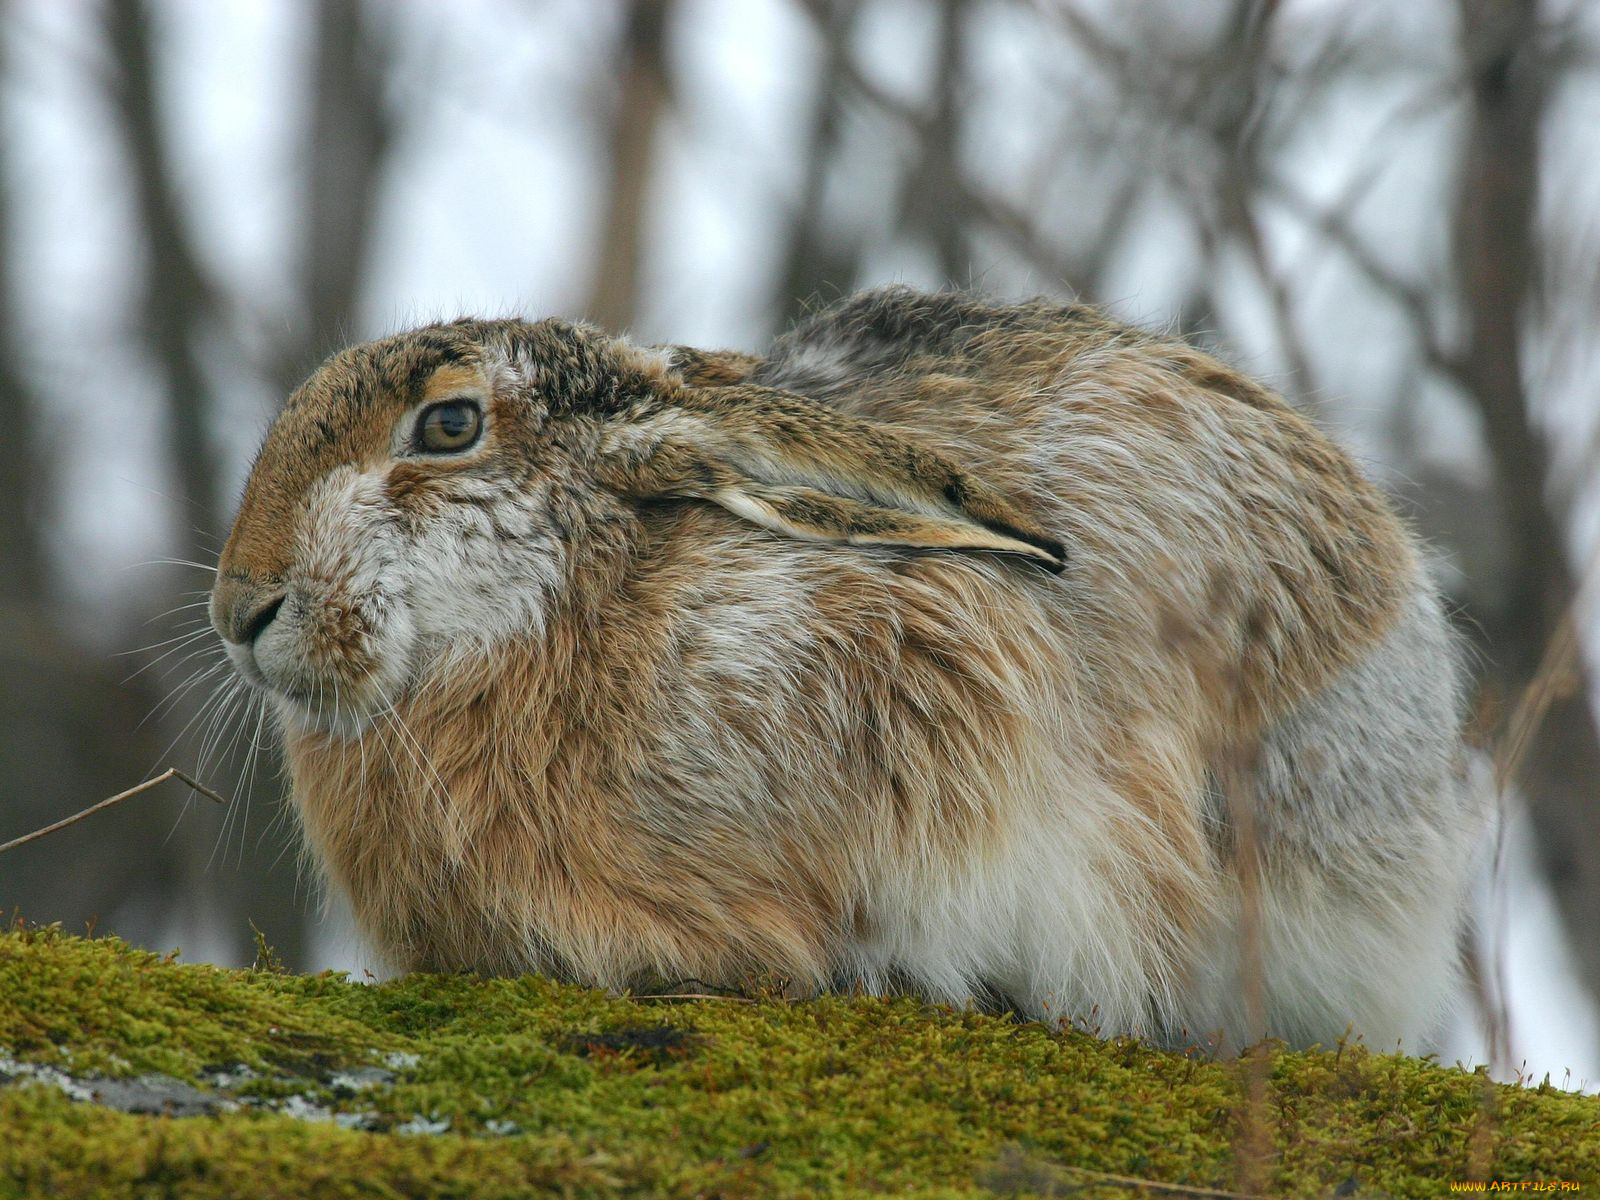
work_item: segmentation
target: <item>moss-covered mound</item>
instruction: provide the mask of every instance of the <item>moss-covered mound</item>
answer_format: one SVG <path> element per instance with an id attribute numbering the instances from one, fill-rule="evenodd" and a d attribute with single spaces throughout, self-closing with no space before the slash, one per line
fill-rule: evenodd
<path id="1" fill-rule="evenodd" d="M 111 939 L 83 940 L 46 928 L 0 932 L 0 1196 L 322 1197 L 596 1195 L 772 1197 L 784 1196 L 1207 1195 L 1244 1190 L 1275 1195 L 1438 1196 L 1456 1179 L 1600 1183 L 1600 1099 L 1492 1085 L 1480 1075 L 1359 1049 L 1215 1063 L 901 1000 L 635 1000 L 529 979 L 416 976 L 384 985 L 180 964 Z"/>

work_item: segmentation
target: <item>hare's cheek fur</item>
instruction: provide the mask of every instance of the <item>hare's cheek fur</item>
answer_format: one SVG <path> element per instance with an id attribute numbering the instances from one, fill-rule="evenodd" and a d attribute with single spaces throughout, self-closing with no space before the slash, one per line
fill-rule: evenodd
<path id="1" fill-rule="evenodd" d="M 306 497 L 284 586 L 284 602 L 279 613 L 254 642 L 253 660 L 262 682 L 277 696 L 281 718 L 292 728 L 309 728 L 342 734 L 356 733 L 379 711 L 391 704 L 409 678 L 417 634 L 406 593 L 404 540 L 377 474 L 340 466 L 321 480 Z M 230 647 L 236 658 L 250 653 L 240 647 Z"/>
<path id="2" fill-rule="evenodd" d="M 319 482 L 307 498 L 281 612 L 256 641 L 253 663 L 263 682 L 280 696 L 280 712 L 292 727 L 350 736 L 360 733 L 379 714 L 391 708 L 430 666 L 463 652 L 487 650 L 512 637 L 538 631 L 557 573 L 557 540 L 541 528 L 535 501 L 497 481 L 461 478 L 424 488 L 393 468 L 340 467 Z"/>
<path id="3" fill-rule="evenodd" d="M 536 481 L 517 484 L 501 479 L 455 478 L 428 495 L 406 503 L 402 520 L 407 542 L 405 561 L 395 565 L 425 659 L 491 650 L 509 640 L 539 633 L 563 573 L 565 554 L 546 514 L 545 486 Z"/>

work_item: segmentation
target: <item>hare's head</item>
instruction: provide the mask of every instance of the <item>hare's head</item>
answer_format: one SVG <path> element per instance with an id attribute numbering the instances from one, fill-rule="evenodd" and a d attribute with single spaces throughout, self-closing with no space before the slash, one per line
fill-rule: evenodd
<path id="1" fill-rule="evenodd" d="M 747 385 L 707 386 L 694 352 L 639 348 L 581 325 L 552 321 L 459 321 L 355 347 L 331 357 L 290 399 L 270 431 L 249 478 L 211 598 L 211 618 L 239 672 L 276 698 L 281 717 L 296 728 L 357 734 L 443 656 L 484 649 L 540 631 L 560 597 L 603 576 L 633 551 L 640 505 L 656 502 L 709 503 L 783 536 L 857 545 L 1009 554 L 1059 571 L 1062 548 L 978 480 L 920 444 L 789 393 Z"/>

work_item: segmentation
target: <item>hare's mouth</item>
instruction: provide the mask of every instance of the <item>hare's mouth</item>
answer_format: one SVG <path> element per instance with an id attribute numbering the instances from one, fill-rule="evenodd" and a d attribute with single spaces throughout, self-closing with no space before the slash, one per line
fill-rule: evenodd
<path id="1" fill-rule="evenodd" d="M 360 736 L 395 700 L 377 673 L 313 672 L 296 663 L 297 669 L 282 672 L 269 657 L 264 664 L 250 646 L 228 645 L 228 655 L 238 673 L 251 686 L 271 698 L 284 725 L 302 732 L 319 732 L 342 737 Z"/>
<path id="2" fill-rule="evenodd" d="M 247 683 L 271 696 L 285 725 L 298 730 L 350 737 L 363 733 L 401 694 L 407 675 L 405 645 L 382 625 L 352 611 L 352 606 L 309 602 L 306 597 L 291 595 L 278 614 L 248 641 L 225 643 L 229 659 Z"/>

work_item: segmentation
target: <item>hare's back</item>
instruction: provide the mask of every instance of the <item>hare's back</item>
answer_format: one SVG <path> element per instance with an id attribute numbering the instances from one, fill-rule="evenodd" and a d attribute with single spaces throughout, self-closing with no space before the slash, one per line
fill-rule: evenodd
<path id="1" fill-rule="evenodd" d="M 932 444 L 1014 500 L 1068 548 L 1059 602 L 1095 610 L 1095 627 L 1123 653 L 1166 654 L 1191 671 L 1213 671 L 1237 682 L 1238 710 L 1228 715 L 1252 726 L 1285 711 L 1378 645 L 1422 586 L 1413 542 L 1379 491 L 1315 425 L 1266 388 L 1193 347 L 1124 326 L 1090 307 L 1039 302 L 1003 306 L 960 293 L 923 294 L 894 287 L 858 295 L 818 314 L 778 341 L 756 375 L 761 382 L 807 394 Z"/>

